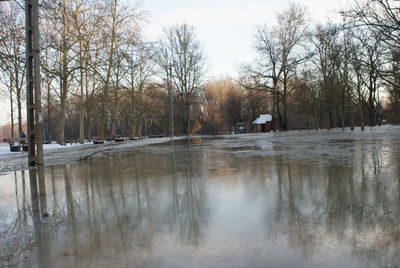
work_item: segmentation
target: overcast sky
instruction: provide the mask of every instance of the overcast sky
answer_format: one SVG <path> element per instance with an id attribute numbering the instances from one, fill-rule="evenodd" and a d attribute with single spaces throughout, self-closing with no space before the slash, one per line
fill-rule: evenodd
<path id="1" fill-rule="evenodd" d="M 290 2 L 300 3 L 308 9 L 312 24 L 338 20 L 337 11 L 345 7 L 349 0 L 305 0 L 299 1 L 277 0 L 161 0 L 143 0 L 141 6 L 142 10 L 147 12 L 147 21 L 143 33 L 147 41 L 157 41 L 161 35 L 163 27 L 184 23 L 187 23 L 194 26 L 207 60 L 207 77 L 226 75 L 237 77 L 237 68 L 240 63 L 252 60 L 255 56 L 252 44 L 256 26 L 264 24 L 275 26 L 275 14 L 286 9 Z M 9 120 L 7 98 L 1 95 L 0 107 L 0 125 L 6 124 Z M 136 4 L 136 0 L 126 0 Z"/>
<path id="2" fill-rule="evenodd" d="M 187 23 L 195 27 L 197 35 L 207 59 L 209 77 L 225 74 L 236 77 L 238 64 L 252 59 L 255 55 L 252 46 L 256 26 L 264 24 L 275 26 L 276 13 L 287 9 L 290 2 L 300 3 L 308 9 L 312 24 L 320 22 L 334 21 L 340 19 L 336 12 L 346 6 L 347 0 L 304 0 L 300 1 L 278 0 L 165 0 L 144 0 L 142 7 L 145 11 L 149 12 L 148 16 L 149 22 L 146 26 L 144 33 L 148 41 L 157 40 L 162 33 L 162 28 L 181 23 Z"/>

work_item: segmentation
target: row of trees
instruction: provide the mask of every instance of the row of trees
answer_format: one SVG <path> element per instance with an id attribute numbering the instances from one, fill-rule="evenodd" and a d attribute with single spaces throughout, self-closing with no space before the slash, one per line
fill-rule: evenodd
<path id="1" fill-rule="evenodd" d="M 398 123 L 399 108 L 398 103 L 398 44 L 398 8 L 390 5 L 388 1 L 357 1 L 351 9 L 342 12 L 344 23 L 337 24 L 329 23 L 312 27 L 307 24 L 307 14 L 305 9 L 295 4 L 291 5 L 288 10 L 278 14 L 276 27 L 263 26 L 258 28 L 255 47 L 260 56 L 258 61 L 243 66 L 243 76 L 241 80 L 243 87 L 252 90 L 269 92 L 272 97 L 272 115 L 279 123 L 282 129 L 286 130 L 290 127 L 306 126 L 331 128 L 360 125 L 363 130 L 365 124 L 372 126 L 382 123 L 384 114 L 392 123 Z M 387 101 L 383 102 L 382 93 L 387 97 Z M 382 110 L 385 104 L 386 110 Z"/>
<path id="2" fill-rule="evenodd" d="M 343 22 L 339 24 L 328 23 L 324 25 L 309 26 L 307 9 L 292 3 L 287 10 L 277 14 L 277 27 L 259 26 L 255 38 L 255 48 L 259 55 L 258 59 L 250 63 L 242 64 L 240 77 L 237 81 L 227 77 L 205 81 L 205 59 L 193 27 L 186 24 L 173 26 L 164 30 L 164 35 L 156 42 L 143 42 L 141 29 L 146 17 L 139 6 L 128 6 L 121 0 L 42 0 L 41 4 L 42 90 L 44 102 L 44 114 L 45 136 L 47 140 L 57 139 L 60 144 L 67 139 L 83 139 L 97 136 L 101 139 L 119 134 L 140 136 L 153 134 L 216 133 L 226 132 L 238 122 L 244 122 L 248 125 L 261 113 L 271 113 L 282 130 L 307 127 L 323 128 L 372 125 L 381 124 L 384 119 L 399 123 L 399 83 L 398 66 L 400 58 L 399 47 L 399 23 L 398 8 L 391 2 L 384 0 L 355 1 L 351 8 L 342 12 Z M 20 4 L 16 1 L 0 4 L 0 80 L 11 107 L 10 111 L 11 125 L 18 120 L 18 132 L 22 132 L 25 96 L 24 13 Z M 13 126 L 11 136 L 15 135 Z"/>

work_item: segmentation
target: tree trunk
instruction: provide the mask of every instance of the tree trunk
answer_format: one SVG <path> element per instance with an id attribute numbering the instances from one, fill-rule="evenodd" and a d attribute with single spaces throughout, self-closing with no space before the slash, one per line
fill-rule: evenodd
<path id="1" fill-rule="evenodd" d="M 87 131 L 87 135 L 88 139 L 92 139 L 92 125 L 93 121 L 92 114 L 92 109 L 93 97 L 95 90 L 96 85 L 94 79 L 92 82 L 92 90 L 91 95 L 89 92 L 88 73 L 90 54 L 88 54 L 88 57 L 85 62 L 86 66 L 85 67 L 85 72 L 86 86 L 85 84 L 86 92 L 86 105 Z M 90 95 L 90 99 L 89 96 L 89 94 Z"/>
<path id="2" fill-rule="evenodd" d="M 112 119 L 112 125 L 111 136 L 113 136 L 113 138 L 116 134 L 117 121 L 118 115 L 118 93 L 116 92 L 114 97 L 115 97 L 113 108 Z"/>
<path id="3" fill-rule="evenodd" d="M 331 111 L 329 111 L 328 114 L 328 130 L 329 130 L 334 127 L 333 122 L 333 116 Z"/>
<path id="4" fill-rule="evenodd" d="M 288 130 L 288 126 L 287 111 L 287 101 L 286 90 L 284 90 L 284 95 L 282 101 L 283 111 L 282 128 L 282 129 L 286 131 Z"/>
<path id="5" fill-rule="evenodd" d="M 130 114 L 131 116 L 131 135 L 137 135 L 136 130 L 136 124 L 135 101 L 135 90 L 133 80 L 134 82 L 133 66 L 131 66 L 131 75 L 130 73 L 131 79 L 131 108 Z"/>
<path id="6" fill-rule="evenodd" d="M 67 47 L 67 31 L 66 4 L 66 0 L 64 0 L 63 5 L 63 12 L 62 16 L 63 24 L 63 33 L 62 40 L 63 38 L 62 55 L 62 59 L 61 82 L 61 92 L 60 119 L 58 133 L 58 144 L 64 144 L 65 136 L 64 138 L 65 132 L 66 109 L 67 103 L 68 90 L 67 79 L 67 71 L 68 66 L 67 59 L 68 54 Z"/>
<path id="7" fill-rule="evenodd" d="M 341 103 L 340 108 L 340 115 L 342 130 L 345 130 L 344 117 L 343 110 L 343 106 Z"/>
<path id="8" fill-rule="evenodd" d="M 15 64 L 14 66 L 15 76 L 12 72 L 10 79 L 14 81 L 15 90 L 16 90 L 17 103 L 18 123 L 18 132 L 20 135 L 23 131 L 22 124 L 22 99 L 21 92 L 22 88 L 20 88 L 19 81 L 19 71 L 17 63 L 17 60 L 14 60 Z"/>
<path id="9" fill-rule="evenodd" d="M 10 79 L 10 110 L 11 124 L 10 126 L 11 138 L 14 138 L 14 113 L 13 108 L 14 110 L 13 103 L 13 97 L 12 90 L 11 90 L 13 86 L 12 79 Z"/>
<path id="10" fill-rule="evenodd" d="M 52 126 L 51 109 L 51 97 L 50 93 L 51 85 L 51 81 L 52 80 L 48 79 L 47 84 L 47 105 L 48 123 L 47 139 L 50 143 L 52 140 L 52 134 L 51 136 Z"/>
<path id="11" fill-rule="evenodd" d="M 66 103 L 67 93 L 66 82 L 67 82 L 64 76 L 62 78 L 63 81 L 61 86 L 62 92 L 61 102 L 60 109 L 60 119 L 58 133 L 58 144 L 64 145 L 65 136 L 64 135 L 65 131 L 66 111 Z"/>
<path id="12" fill-rule="evenodd" d="M 190 124 L 190 103 L 188 99 L 187 101 L 187 133 L 189 137 L 191 133 Z"/>
<path id="13" fill-rule="evenodd" d="M 370 93 L 368 104 L 368 116 L 369 124 L 370 126 L 374 126 L 375 125 L 374 114 L 374 106 L 372 97 L 372 93 Z"/>
<path id="14" fill-rule="evenodd" d="M 111 31 L 111 40 L 110 51 L 108 57 L 108 63 L 106 76 L 102 95 L 101 111 L 100 130 L 99 136 L 101 140 L 104 140 L 104 131 L 106 120 L 105 116 L 106 116 L 105 106 L 106 106 L 108 99 L 108 94 L 110 85 L 110 81 L 112 73 L 111 72 L 113 65 L 116 35 L 116 27 L 115 22 L 116 18 L 113 14 L 113 23 Z"/>
<path id="15" fill-rule="evenodd" d="M 66 59 L 66 55 L 65 57 L 65 61 L 63 64 L 62 78 L 61 89 L 62 91 L 61 96 L 60 115 L 60 119 L 58 133 L 58 144 L 64 145 L 65 135 L 65 126 L 66 116 L 67 96 L 67 89 L 66 64 L 67 66 Z"/>
<path id="16" fill-rule="evenodd" d="M 119 89 L 120 69 L 119 67 L 121 62 L 119 58 L 118 59 L 118 64 L 116 72 L 116 84 L 114 90 L 114 105 L 113 109 L 112 128 L 112 136 L 114 137 L 116 134 L 118 117 L 119 109 L 119 97 L 118 93 Z"/>
<path id="17" fill-rule="evenodd" d="M 287 92 L 288 88 L 287 83 L 287 73 L 285 70 L 283 80 L 283 95 L 282 102 L 283 112 L 283 116 L 281 128 L 286 131 L 288 130 L 288 124 L 287 126 L 288 121 L 287 116 Z"/>
<path id="18" fill-rule="evenodd" d="M 360 102 L 359 107 L 360 111 L 361 121 L 360 126 L 361 124 L 361 130 L 364 130 L 365 128 L 364 116 L 362 104 Z"/>
<path id="19" fill-rule="evenodd" d="M 139 91 L 137 112 L 138 114 L 137 118 L 138 122 L 138 130 L 139 138 L 142 138 L 143 126 L 143 113 L 144 115 L 143 108 L 143 86 L 140 82 L 139 87 Z M 145 130 L 147 134 L 147 128 L 145 125 Z"/>
<path id="20" fill-rule="evenodd" d="M 276 111 L 278 118 L 279 125 L 279 129 L 277 130 L 281 130 L 283 126 L 284 122 L 283 124 L 282 114 L 280 110 L 280 102 L 279 95 L 277 96 L 276 107 Z"/>
<path id="21" fill-rule="evenodd" d="M 138 134 L 140 139 L 141 139 L 143 135 L 142 136 L 143 128 L 143 123 L 142 116 L 140 116 L 138 122 Z M 146 122 L 145 125 L 145 130 L 147 134 Z"/>
<path id="22" fill-rule="evenodd" d="M 18 118 L 18 132 L 21 133 L 23 132 L 22 125 L 22 108 L 21 93 L 18 89 L 17 91 L 17 102 Z"/>
<path id="23" fill-rule="evenodd" d="M 277 111 L 277 85 L 278 83 L 277 79 L 273 79 L 272 99 L 272 126 L 271 126 L 273 131 L 276 131 L 276 126 L 275 122 L 276 122 L 278 118 Z"/>
<path id="24" fill-rule="evenodd" d="M 79 43 L 79 49 L 80 47 L 79 56 L 79 60 L 81 69 L 80 70 L 80 106 L 79 104 L 80 119 L 79 123 L 80 131 L 79 140 L 80 144 L 84 144 L 84 82 L 83 77 L 84 79 L 83 61 L 83 57 L 82 50 L 83 50 L 82 43 L 82 38 L 80 38 Z"/>
<path id="25" fill-rule="evenodd" d="M 103 97 L 103 102 L 101 104 L 101 111 L 100 115 L 101 117 L 100 121 L 99 134 L 99 138 L 100 140 L 104 140 L 104 133 L 105 117 L 105 100 L 104 102 L 105 97 Z"/>
<path id="26" fill-rule="evenodd" d="M 354 131 L 354 115 L 353 106 L 354 105 L 350 104 L 351 105 L 350 109 L 351 123 L 351 130 Z"/>
<path id="27" fill-rule="evenodd" d="M 371 127 L 375 125 L 375 114 L 374 95 L 375 90 L 374 83 L 374 79 L 372 74 L 370 73 L 369 93 L 368 104 L 368 116 L 369 124 Z"/>

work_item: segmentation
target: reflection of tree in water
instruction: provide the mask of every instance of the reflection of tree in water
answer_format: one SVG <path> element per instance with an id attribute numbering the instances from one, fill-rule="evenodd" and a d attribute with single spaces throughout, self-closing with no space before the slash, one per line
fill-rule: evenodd
<path id="1" fill-rule="evenodd" d="M 266 211 L 265 235 L 270 241 L 283 240 L 306 258 L 313 258 L 330 246 L 352 249 L 351 256 L 355 256 L 363 266 L 395 267 L 399 265 L 399 219 L 400 183 L 395 184 L 400 174 L 399 165 L 388 156 L 375 151 L 361 154 L 353 166 L 318 166 L 269 157 L 230 157 L 224 153 L 209 155 L 204 147 L 192 145 L 192 151 L 184 148 L 173 154 L 154 154 L 138 151 L 91 159 L 77 164 L 45 169 L 46 183 L 18 178 L 16 208 L 5 220 L 0 219 L 0 239 L 5 242 L 0 249 L 0 257 L 16 253 L 8 263 L 14 264 L 20 261 L 28 266 L 37 264 L 50 266 L 60 262 L 65 266 L 98 266 L 109 260 L 113 260 L 115 266 L 145 265 L 156 257 L 161 246 L 178 244 L 184 247 L 201 247 L 210 215 L 210 206 L 219 204 L 208 204 L 207 177 L 215 177 L 223 181 L 224 188 L 229 183 L 238 183 L 239 188 L 244 186 L 249 198 L 255 199 L 254 193 L 264 194 Z M 63 258 L 63 254 L 75 256 L 72 258 Z M 40 195 L 45 188 L 48 196 Z M 43 217 L 45 212 L 49 212 L 50 218 Z M 393 159 L 398 159 L 398 155 L 392 155 Z M 29 186 L 37 192 L 28 190 Z M 24 256 L 30 257 L 23 261 Z M 390 165 L 394 166 L 388 171 Z"/>
<path id="2" fill-rule="evenodd" d="M 26 183 L 25 171 L 20 172 L 21 175 L 19 179 L 16 172 L 14 172 L 15 194 L 16 198 L 15 207 L 17 209 L 16 214 L 7 213 L 7 218 L 14 216 L 8 224 L 0 226 L 0 236 L 2 243 L 0 250 L 0 264 L 5 264 L 11 266 L 16 265 L 19 261 L 24 260 L 25 251 L 36 245 L 40 245 L 40 248 L 45 250 L 47 246 L 41 238 L 45 235 L 47 226 L 42 223 L 44 217 L 47 217 L 47 204 L 43 168 L 29 170 L 29 192 Z M 21 184 L 21 190 L 17 189 L 19 184 Z M 43 254 L 38 251 L 38 255 Z M 30 193 L 30 199 L 28 196 Z"/>
<path id="3" fill-rule="evenodd" d="M 60 261 L 67 266 L 85 265 L 95 266 L 108 259 L 113 259 L 118 256 L 117 264 L 124 266 L 151 258 L 160 240 L 170 240 L 179 235 L 183 246 L 196 245 L 200 242 L 208 217 L 205 201 L 205 188 L 203 178 L 195 174 L 194 165 L 200 159 L 179 155 L 179 171 L 174 171 L 175 161 L 171 161 L 173 155 L 156 156 L 140 152 L 91 159 L 78 165 L 66 165 L 58 167 L 52 167 L 46 170 L 46 180 L 31 181 L 31 203 L 26 202 L 28 191 L 22 190 L 24 202 L 17 206 L 18 212 L 9 214 L 12 219 L 0 228 L 2 241 L 12 241 L 2 245 L 0 256 L 7 256 L 11 254 L 9 263 L 23 262 L 28 265 L 43 264 L 49 266 Z M 75 258 L 61 258 L 71 255 Z M 22 188 L 26 187 L 23 179 Z M 43 170 L 37 173 L 44 175 Z M 43 215 L 49 212 L 49 217 Z M 174 174 L 173 179 L 168 176 Z M 153 167 L 157 162 L 157 168 Z M 24 256 L 30 257 L 24 260 Z"/>
<path id="4" fill-rule="evenodd" d="M 295 164 L 294 169 L 284 160 L 278 158 L 275 160 L 276 168 L 276 180 L 277 188 L 275 208 L 273 210 L 273 215 L 267 217 L 273 219 L 268 221 L 269 223 L 270 232 L 274 232 L 278 233 L 283 232 L 287 234 L 287 238 L 290 245 L 301 250 L 303 256 L 308 257 L 312 256 L 316 248 L 319 238 L 313 227 L 318 224 L 321 211 L 321 204 L 311 196 L 307 196 L 306 191 L 315 194 L 316 189 L 307 181 L 299 179 L 298 172 L 303 173 L 309 171 L 299 169 Z M 315 211 L 311 212 L 304 208 L 311 205 L 315 207 Z M 310 174 L 304 174 L 306 178 L 313 173 L 311 170 Z M 306 213 L 310 213 L 308 216 Z"/>
<path id="5" fill-rule="evenodd" d="M 180 233 L 179 237 L 187 244 L 194 246 L 198 246 L 203 235 L 203 230 L 207 225 L 207 221 L 209 214 L 205 201 L 206 201 L 206 194 L 204 177 L 196 172 L 196 168 L 201 170 L 203 165 L 200 160 L 200 158 L 203 153 L 192 153 L 184 156 L 178 155 L 181 161 L 180 165 L 184 165 L 184 169 L 177 173 L 176 166 L 176 155 L 174 151 L 173 153 L 170 164 L 173 168 L 172 176 L 172 199 L 167 210 L 168 214 L 168 222 L 170 231 L 174 231 L 174 229 L 178 228 Z"/>
<path id="6" fill-rule="evenodd" d="M 0 241 L 2 241 L 0 249 L 0 264 L 13 266 L 17 260 L 21 259 L 23 247 L 21 243 L 29 245 L 32 244 L 33 238 L 33 233 L 30 232 L 32 222 L 30 218 L 31 213 L 31 209 L 26 196 L 26 188 L 25 173 L 23 170 L 19 179 L 16 172 L 14 172 L 15 191 L 16 201 L 16 213 L 13 219 L 9 220 L 10 216 L 7 212 L 0 217 Z M 22 189 L 18 190 L 18 182 L 20 178 Z M 22 194 L 22 204 L 20 201 L 19 195 Z"/>
<path id="7" fill-rule="evenodd" d="M 331 243 L 336 243 L 338 247 L 345 245 L 352 248 L 352 255 L 356 257 L 361 264 L 382 267 L 396 267 L 400 265 L 400 228 L 399 224 L 400 210 L 399 186 L 393 187 L 393 177 L 397 173 L 386 175 L 383 162 L 379 157 L 383 154 L 373 152 L 362 156 L 360 165 L 354 168 L 343 166 L 331 166 L 318 169 L 304 168 L 303 164 L 299 165 L 295 162 L 287 162 L 277 159 L 275 172 L 276 178 L 275 206 L 269 213 L 267 217 L 267 227 L 269 234 L 273 229 L 278 233 L 286 234 L 290 246 L 301 250 L 304 257 L 313 257 L 320 249 L 329 247 Z"/>

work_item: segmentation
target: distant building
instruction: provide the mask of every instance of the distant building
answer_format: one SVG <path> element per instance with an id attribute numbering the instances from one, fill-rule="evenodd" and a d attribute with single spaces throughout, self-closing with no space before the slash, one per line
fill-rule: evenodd
<path id="1" fill-rule="evenodd" d="M 272 128 L 272 115 L 268 114 L 260 114 L 260 115 L 256 120 L 252 122 L 254 132 L 269 132 Z"/>

